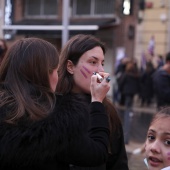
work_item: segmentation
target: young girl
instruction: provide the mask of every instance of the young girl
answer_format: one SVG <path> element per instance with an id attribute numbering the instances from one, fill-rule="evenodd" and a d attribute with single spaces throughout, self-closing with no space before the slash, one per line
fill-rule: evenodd
<path id="1" fill-rule="evenodd" d="M 150 125 L 147 135 L 147 137 L 145 145 L 146 162 L 149 170 L 170 170 L 170 107 L 164 107 L 166 108 L 161 109 L 154 117 Z"/>

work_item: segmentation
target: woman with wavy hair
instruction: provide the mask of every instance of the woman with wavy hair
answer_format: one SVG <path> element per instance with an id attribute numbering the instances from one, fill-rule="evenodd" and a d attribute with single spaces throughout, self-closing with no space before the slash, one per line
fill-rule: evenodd
<path id="1" fill-rule="evenodd" d="M 105 46 L 100 40 L 95 37 L 91 35 L 85 35 L 81 34 L 74 36 L 70 39 L 62 50 L 60 56 L 60 66 L 58 71 L 59 75 L 59 82 L 57 86 L 57 92 L 61 93 L 66 96 L 70 103 L 75 103 L 82 100 L 84 103 L 86 108 L 88 108 L 90 101 L 91 96 L 90 87 L 90 79 L 93 74 L 96 73 L 100 74 L 103 79 L 102 83 L 109 80 L 109 74 L 104 72 L 104 68 L 105 52 L 106 51 Z M 101 165 L 95 166 L 92 168 L 72 166 L 72 169 L 92 169 L 101 170 L 105 169 L 109 170 L 113 169 L 120 170 L 128 170 L 127 156 L 124 143 L 124 139 L 121 121 L 120 120 L 115 107 L 109 100 L 106 96 L 102 102 L 104 106 L 109 118 L 110 134 L 110 141 L 108 147 L 108 160 L 106 164 L 105 163 Z M 85 117 L 90 117 L 90 113 L 84 112 Z M 90 129 L 89 122 L 91 121 L 86 121 L 86 126 Z M 71 109 L 70 112 L 74 115 L 73 111 Z"/>

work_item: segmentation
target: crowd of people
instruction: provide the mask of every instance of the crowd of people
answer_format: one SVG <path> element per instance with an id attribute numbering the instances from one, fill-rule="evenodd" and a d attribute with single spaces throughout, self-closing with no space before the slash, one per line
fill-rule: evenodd
<path id="1" fill-rule="evenodd" d="M 170 52 L 168 52 L 164 58 L 164 60 L 162 55 L 159 55 L 159 60 L 153 62 L 151 57 L 145 64 L 145 67 L 140 69 L 141 68 L 138 68 L 134 59 L 124 58 L 121 60 L 115 72 L 115 75 L 118 86 L 117 91 L 112 92 L 118 95 L 113 95 L 113 101 L 126 106 L 126 101 L 127 95 L 129 95 L 133 96 L 137 95 L 140 101 L 141 106 L 150 106 L 155 101 L 158 109 L 162 106 L 169 105 L 170 103 L 169 91 L 170 79 Z M 128 71 L 130 67 L 133 68 L 130 75 L 131 79 L 130 78 L 126 78 L 129 71 Z M 157 62 L 156 67 L 154 63 L 154 62 Z M 133 72 L 133 77 L 132 75 Z"/>
<path id="2" fill-rule="evenodd" d="M 107 98 L 107 93 L 110 88 L 110 74 L 104 71 L 104 61 L 106 48 L 104 43 L 94 36 L 79 34 L 70 38 L 59 54 L 56 47 L 49 42 L 39 38 L 25 38 L 18 40 L 8 49 L 5 41 L 0 39 L 0 55 L 1 53 L 0 75 L 0 168 L 4 170 L 7 169 L 40 169 L 85 170 L 128 170 L 128 159 L 125 146 L 129 141 L 129 118 L 133 108 L 134 96 L 138 94 L 141 100 L 141 105 L 145 104 L 150 105 L 154 96 L 156 96 L 159 112 L 155 116 L 152 121 L 149 128 L 145 145 L 146 155 L 146 163 L 150 170 L 155 166 L 160 169 L 170 166 L 169 159 L 170 151 L 165 149 L 169 147 L 169 140 L 168 135 L 163 136 L 170 133 L 168 121 L 169 121 L 170 110 L 168 106 L 170 103 L 170 53 L 167 53 L 165 63 L 160 65 L 158 69 L 154 69 L 152 62 L 147 62 L 144 72 L 139 71 L 135 62 L 126 58 L 122 60 L 115 73 L 117 78 L 119 102 L 125 107 L 123 124 L 120 118 L 117 109 L 112 101 Z M 98 81 L 97 73 L 101 75 L 102 81 Z M 162 120 L 166 124 L 160 124 Z"/>

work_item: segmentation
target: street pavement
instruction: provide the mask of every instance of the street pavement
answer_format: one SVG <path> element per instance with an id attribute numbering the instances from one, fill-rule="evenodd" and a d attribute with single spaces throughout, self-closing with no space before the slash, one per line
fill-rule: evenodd
<path id="1" fill-rule="evenodd" d="M 144 158 L 144 153 L 133 154 L 133 151 L 136 149 L 141 148 L 143 147 L 143 143 L 139 143 L 131 141 L 130 142 L 127 146 L 126 144 L 126 149 L 128 157 L 128 160 L 129 170 L 147 170 L 147 168 L 143 161 L 145 157 Z"/>
<path id="2" fill-rule="evenodd" d="M 143 155 L 131 155 L 129 158 L 129 170 L 148 170 L 145 164 L 144 163 L 143 159 Z"/>

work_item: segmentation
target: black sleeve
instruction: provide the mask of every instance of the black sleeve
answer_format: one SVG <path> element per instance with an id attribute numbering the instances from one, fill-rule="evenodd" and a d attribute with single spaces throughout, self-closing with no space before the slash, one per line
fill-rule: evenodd
<path id="1" fill-rule="evenodd" d="M 98 102 L 94 102 L 90 104 L 91 112 L 90 116 L 91 120 L 91 124 L 90 135 L 88 133 L 81 133 L 78 135 L 71 134 L 67 134 L 68 130 L 70 132 L 72 118 L 70 116 L 64 127 L 60 127 L 61 123 L 64 124 L 65 118 L 63 115 L 62 120 L 58 120 L 57 114 L 53 114 L 46 119 L 34 123 L 29 126 L 24 127 L 8 125 L 8 129 L 6 124 L 0 124 L 0 164 L 5 164 L 9 162 L 13 162 L 17 164 L 25 166 L 37 163 L 37 164 L 42 162 L 50 158 L 55 158 L 60 161 L 64 161 L 68 163 L 77 165 L 86 166 L 94 166 L 98 164 L 101 164 L 106 161 L 108 151 L 107 147 L 109 142 L 109 127 L 108 118 L 105 112 L 103 104 Z"/>
<path id="2" fill-rule="evenodd" d="M 98 102 L 93 102 L 90 107 L 91 109 L 91 126 L 90 131 L 85 134 L 81 136 L 76 140 L 72 142 L 71 143 L 68 155 L 67 157 L 68 161 L 75 165 L 82 166 L 94 166 L 99 165 L 105 162 L 107 158 L 108 154 L 108 139 L 109 131 L 108 118 L 106 114 L 102 114 L 105 112 L 102 104 Z"/>
<path id="3" fill-rule="evenodd" d="M 160 97 L 165 100 L 166 103 L 170 103 L 170 76 L 164 75 L 163 75 L 159 77 L 161 79 L 157 80 L 158 82 L 157 81 L 158 86 L 156 87 L 159 87 L 155 90 L 158 90 Z"/>

